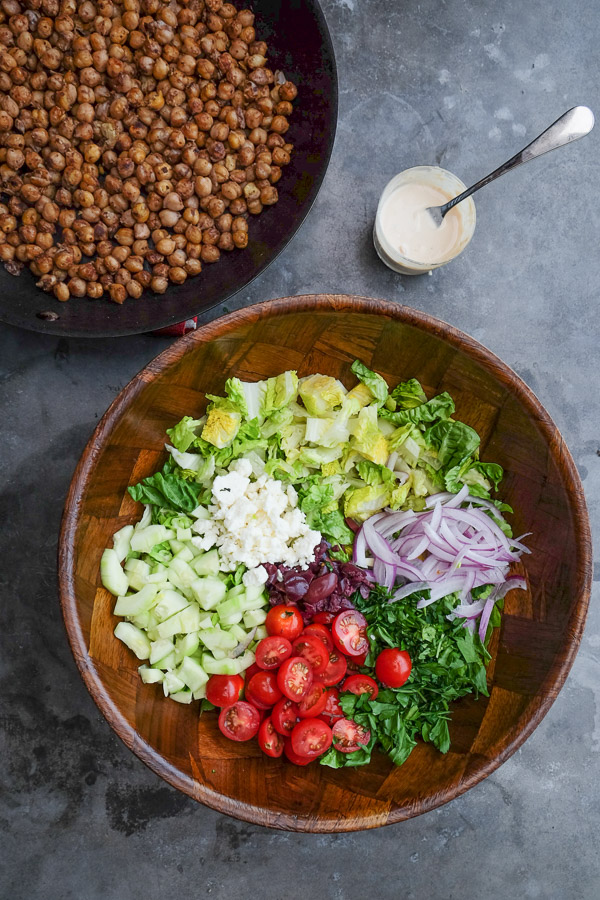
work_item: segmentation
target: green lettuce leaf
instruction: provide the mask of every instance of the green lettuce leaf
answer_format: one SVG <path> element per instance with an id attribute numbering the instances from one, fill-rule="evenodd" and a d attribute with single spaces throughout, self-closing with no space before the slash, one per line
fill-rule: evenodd
<path id="1" fill-rule="evenodd" d="M 352 363 L 351 370 L 356 376 L 370 391 L 373 397 L 377 402 L 379 406 L 383 405 L 386 401 L 388 397 L 388 386 L 385 380 L 378 374 L 371 370 L 358 360 L 356 360 Z"/>
<path id="2" fill-rule="evenodd" d="M 406 382 L 399 383 L 393 390 L 390 396 L 395 402 L 396 406 L 402 409 L 410 409 L 419 406 L 427 401 L 426 395 L 419 381 L 413 378 Z"/>
<path id="3" fill-rule="evenodd" d="M 201 496 L 205 490 L 202 485 L 187 481 L 171 470 L 167 463 L 162 471 L 150 476 L 139 483 L 127 489 L 134 500 L 164 508 L 169 508 L 177 511 L 192 512 L 199 504 Z"/>
<path id="4" fill-rule="evenodd" d="M 307 489 L 299 491 L 299 505 L 302 512 L 307 513 L 321 509 L 331 504 L 334 497 L 334 490 L 332 484 L 312 483 Z"/>
<path id="5" fill-rule="evenodd" d="M 355 465 L 359 476 L 367 485 L 376 485 L 386 483 L 390 483 L 393 479 L 393 471 L 383 465 L 379 465 L 370 461 L 362 460 Z"/>
<path id="6" fill-rule="evenodd" d="M 448 392 L 443 392 L 430 400 L 412 408 L 398 410 L 394 412 L 384 408 L 380 410 L 380 416 L 399 426 L 404 425 L 410 422 L 414 424 L 431 423 L 439 419 L 446 420 L 455 412 L 455 404 Z"/>
<path id="7" fill-rule="evenodd" d="M 184 416 L 177 425 L 167 430 L 166 432 L 170 439 L 173 446 L 179 451 L 184 452 L 197 440 L 196 429 L 201 425 L 201 420 L 196 420 L 189 416 Z"/>
<path id="8" fill-rule="evenodd" d="M 450 467 L 459 466 L 478 450 L 480 442 L 479 434 L 469 426 L 461 422 L 446 419 L 437 423 L 425 431 L 425 440 L 437 449 L 439 459 L 444 467 Z"/>

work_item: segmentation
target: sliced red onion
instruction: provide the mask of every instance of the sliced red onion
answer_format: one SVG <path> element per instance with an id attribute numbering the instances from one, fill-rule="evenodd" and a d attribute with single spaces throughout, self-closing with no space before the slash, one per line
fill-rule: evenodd
<path id="1" fill-rule="evenodd" d="M 479 636 L 482 643 L 484 643 L 488 625 L 495 602 L 494 591 L 486 600 L 479 623 Z"/>
<path id="2" fill-rule="evenodd" d="M 429 583 L 424 581 L 422 582 L 409 582 L 397 590 L 392 597 L 389 602 L 393 602 L 398 601 L 419 591 L 429 589 Z"/>

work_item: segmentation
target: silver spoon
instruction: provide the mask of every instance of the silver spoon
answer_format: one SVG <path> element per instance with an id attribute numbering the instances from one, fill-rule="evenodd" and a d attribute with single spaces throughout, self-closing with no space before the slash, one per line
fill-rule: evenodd
<path id="1" fill-rule="evenodd" d="M 593 129 L 595 120 L 593 112 L 587 106 L 578 106 L 571 109 L 564 114 L 532 142 L 505 163 L 453 199 L 441 206 L 426 208 L 438 227 L 449 210 L 487 184 L 523 163 L 538 157 L 548 152 L 585 136 Z"/>

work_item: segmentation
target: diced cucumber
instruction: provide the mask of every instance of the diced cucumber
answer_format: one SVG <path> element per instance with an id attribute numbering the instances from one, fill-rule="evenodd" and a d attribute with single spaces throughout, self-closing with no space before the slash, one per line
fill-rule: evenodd
<path id="1" fill-rule="evenodd" d="M 102 554 L 100 569 L 102 585 L 115 596 L 125 595 L 129 587 L 129 583 L 126 575 L 121 565 L 117 552 L 113 549 L 106 549 Z"/>
<path id="2" fill-rule="evenodd" d="M 170 694 L 178 692 L 185 688 L 184 682 L 173 672 L 170 671 L 165 673 L 163 683 L 163 689 L 166 697 Z"/>
<path id="3" fill-rule="evenodd" d="M 173 537 L 173 539 L 169 540 L 169 545 L 174 555 L 184 549 L 185 549 L 186 545 L 182 542 Z"/>
<path id="4" fill-rule="evenodd" d="M 145 633 L 130 622 L 120 621 L 114 629 L 115 636 L 123 642 L 130 649 L 131 649 L 140 660 L 147 659 L 150 655 L 151 644 Z"/>
<path id="5" fill-rule="evenodd" d="M 190 541 L 192 537 L 192 532 L 190 528 L 177 528 L 176 534 L 177 536 L 177 540 L 182 542 L 186 541 Z"/>
<path id="6" fill-rule="evenodd" d="M 185 657 L 181 664 L 176 671 L 177 675 L 191 691 L 197 690 L 207 682 L 209 677 L 200 664 L 195 660 L 190 657 Z"/>
<path id="7" fill-rule="evenodd" d="M 228 652 L 224 650 L 218 648 L 214 648 L 211 652 L 215 660 L 220 660 L 224 659 L 228 656 Z"/>
<path id="8" fill-rule="evenodd" d="M 217 623 L 228 627 L 237 624 L 241 622 L 243 617 L 243 611 L 239 610 L 215 616 Z"/>
<path id="9" fill-rule="evenodd" d="M 252 610 L 245 613 L 243 617 L 243 621 L 246 628 L 250 629 L 256 626 L 262 625 L 265 621 L 267 616 L 267 609 L 263 608 Z"/>
<path id="10" fill-rule="evenodd" d="M 142 613 L 149 611 L 153 604 L 158 591 L 157 586 L 153 584 L 146 584 L 141 590 L 134 594 L 129 596 L 118 596 L 114 609 L 114 614 L 120 616 L 136 616 Z"/>
<path id="11" fill-rule="evenodd" d="M 187 704 L 191 703 L 193 699 L 193 695 L 191 691 L 186 689 L 172 693 L 170 693 L 170 699 L 183 704 Z"/>
<path id="12" fill-rule="evenodd" d="M 199 504 L 190 514 L 190 516 L 196 519 L 208 520 L 210 518 L 210 514 L 207 508 Z"/>
<path id="13" fill-rule="evenodd" d="M 158 669 L 166 671 L 170 671 L 174 670 L 178 663 L 177 655 L 174 650 L 161 660 L 154 665 Z"/>
<path id="14" fill-rule="evenodd" d="M 219 628 L 210 628 L 199 631 L 199 637 L 202 642 L 209 650 L 213 651 L 216 649 L 226 651 L 234 649 L 238 643 L 234 635 Z"/>
<path id="15" fill-rule="evenodd" d="M 189 601 L 184 598 L 181 594 L 171 589 L 167 589 L 159 593 L 157 599 L 154 609 L 155 614 L 160 623 L 184 609 L 189 605 Z"/>
<path id="16" fill-rule="evenodd" d="M 191 562 L 194 558 L 194 554 L 190 547 L 185 544 L 174 556 L 175 559 L 180 559 L 187 563 Z"/>
<path id="17" fill-rule="evenodd" d="M 134 530 L 134 525 L 126 525 L 113 535 L 113 548 L 121 563 L 126 557 L 130 550 L 130 543 Z"/>
<path id="18" fill-rule="evenodd" d="M 178 634 L 186 634 L 200 630 L 201 620 L 201 613 L 197 603 L 192 603 L 180 612 L 172 616 L 157 626 L 157 632 L 160 638 L 164 638 L 171 637 Z"/>
<path id="19" fill-rule="evenodd" d="M 143 682 L 148 684 L 161 683 L 164 678 L 164 673 L 158 669 L 151 668 L 145 665 L 138 667 L 138 672 Z"/>
<path id="20" fill-rule="evenodd" d="M 241 661 L 244 657 L 233 659 L 229 658 L 225 658 L 221 660 L 217 660 L 210 654 L 202 654 L 202 667 L 208 674 L 216 674 L 235 675 L 242 671 L 240 667 Z"/>
<path id="21" fill-rule="evenodd" d="M 254 664 L 255 660 L 255 653 L 249 649 L 244 652 L 244 654 L 236 659 L 239 665 L 239 673 L 243 672 L 252 665 Z"/>
<path id="22" fill-rule="evenodd" d="M 160 639 L 151 643 L 149 660 L 151 665 L 154 665 L 162 660 L 174 651 L 174 645 L 172 641 L 167 639 Z"/>
<path id="23" fill-rule="evenodd" d="M 126 561 L 125 565 L 125 569 L 130 587 L 135 590 L 141 590 L 147 582 L 145 581 L 150 574 L 150 567 L 148 563 L 140 559 L 131 558 Z"/>
<path id="24" fill-rule="evenodd" d="M 175 558 L 168 564 L 168 575 L 169 579 L 175 586 L 188 587 L 196 580 L 197 576 L 194 570 L 183 559 Z"/>
<path id="25" fill-rule="evenodd" d="M 260 598 L 265 599 L 265 594 L 263 585 L 250 585 L 245 587 L 245 594 L 248 601 L 249 602 Z"/>
<path id="26" fill-rule="evenodd" d="M 193 692 L 193 700 L 199 700 L 206 698 L 206 685 L 202 685 L 199 689 Z"/>
<path id="27" fill-rule="evenodd" d="M 206 576 L 197 578 L 191 583 L 190 587 L 193 593 L 201 607 L 206 610 L 211 610 L 217 606 L 223 599 L 226 593 L 226 586 L 220 579 L 214 576 Z"/>
<path id="28" fill-rule="evenodd" d="M 238 624 L 232 624 L 228 629 L 229 633 L 233 635 L 236 639 L 238 643 L 244 641 L 247 637 L 247 632 L 244 627 Z"/>
<path id="29" fill-rule="evenodd" d="M 229 589 L 227 593 L 227 599 L 232 599 L 240 596 L 246 593 L 246 587 L 242 584 L 238 584 Z"/>
<path id="30" fill-rule="evenodd" d="M 256 641 L 262 640 L 268 636 L 268 633 L 266 628 L 263 624 L 256 629 L 255 637 Z"/>
<path id="31" fill-rule="evenodd" d="M 176 655 L 182 659 L 185 657 L 192 656 L 198 650 L 199 644 L 199 632 L 193 632 L 176 639 L 175 645 L 176 649 Z"/>
<path id="32" fill-rule="evenodd" d="M 243 600 L 243 606 L 244 612 L 264 608 L 267 601 L 266 595 L 259 595 L 261 596 L 250 598 L 247 595 Z"/>
<path id="33" fill-rule="evenodd" d="M 190 528 L 192 524 L 192 519 L 187 516 L 182 514 L 173 518 L 170 523 L 171 527 L 177 530 L 182 529 Z"/>
<path id="34" fill-rule="evenodd" d="M 198 576 L 213 575 L 218 575 L 220 568 L 220 561 L 217 549 L 213 549 L 195 557 L 190 564 Z"/>
<path id="35" fill-rule="evenodd" d="M 136 529 L 131 539 L 131 549 L 138 552 L 149 553 L 155 545 L 162 543 L 175 537 L 175 532 L 160 524 L 154 524 L 138 530 Z"/>

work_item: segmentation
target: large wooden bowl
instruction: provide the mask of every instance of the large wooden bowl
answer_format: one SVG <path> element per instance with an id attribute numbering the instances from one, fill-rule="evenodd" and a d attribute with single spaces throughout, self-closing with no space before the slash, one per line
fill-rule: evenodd
<path id="1" fill-rule="evenodd" d="M 129 748 L 166 781 L 210 807 L 251 822 L 286 829 L 327 832 L 371 828 L 405 819 L 443 804 L 472 787 L 505 761 L 535 729 L 562 688 L 581 639 L 589 597 L 591 560 L 589 524 L 580 481 L 572 459 L 555 425 L 531 391 L 505 364 L 474 340 L 436 319 L 392 303 L 353 297 L 318 295 L 283 299 L 248 308 L 220 319 L 170 346 L 127 385 L 100 422 L 75 472 L 65 510 L 60 543 L 61 602 L 69 638 L 81 674 L 104 716 Z M 112 598 L 99 584 L 99 557 L 116 529 L 138 518 L 141 509 L 127 495 L 126 487 L 154 471 L 162 460 L 165 429 L 185 414 L 200 415 L 208 392 L 221 393 L 225 378 L 261 379 L 293 367 L 302 375 L 318 371 L 353 383 L 349 365 L 356 356 L 392 380 L 419 377 L 428 392 L 448 390 L 456 400 L 457 416 L 477 429 L 482 437 L 483 458 L 499 462 L 506 470 L 502 496 L 514 506 L 515 533 L 533 531 L 526 571 L 531 591 L 509 593 L 489 672 L 491 697 L 456 703 L 451 729 L 452 747 L 446 756 L 422 743 L 399 769 L 378 754 L 367 768 L 335 771 L 315 764 L 303 769 L 264 757 L 255 742 L 237 745 L 220 736 L 213 713 L 198 717 L 197 703 L 186 707 L 164 698 L 158 686 L 142 684 L 136 673 L 137 660 L 113 635 Z"/>

